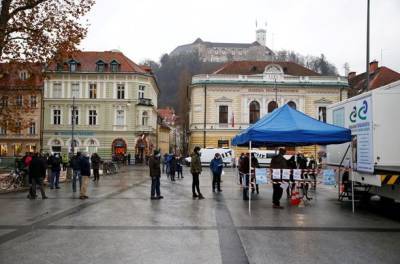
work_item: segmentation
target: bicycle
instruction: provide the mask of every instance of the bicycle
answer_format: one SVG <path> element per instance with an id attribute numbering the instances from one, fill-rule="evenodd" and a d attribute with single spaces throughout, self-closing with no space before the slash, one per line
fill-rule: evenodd
<path id="1" fill-rule="evenodd" d="M 0 178 L 0 189 L 3 190 L 7 190 L 14 186 L 14 188 L 22 187 L 24 183 L 24 172 L 18 169 L 14 170 L 12 170 L 8 175 L 2 178 Z"/>
<path id="2" fill-rule="evenodd" d="M 115 162 L 107 161 L 109 162 L 104 162 L 103 165 L 103 173 L 106 175 L 116 174 L 118 172 L 118 168 Z"/>

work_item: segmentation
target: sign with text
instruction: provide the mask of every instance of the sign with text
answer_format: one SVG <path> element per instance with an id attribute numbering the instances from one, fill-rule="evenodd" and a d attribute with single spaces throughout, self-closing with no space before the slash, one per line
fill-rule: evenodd
<path id="1" fill-rule="evenodd" d="M 293 180 L 302 180 L 301 176 L 302 172 L 302 170 L 300 169 L 294 169 L 293 172 Z"/>
<path id="2" fill-rule="evenodd" d="M 255 169 L 256 177 L 256 183 L 259 184 L 267 184 L 268 182 L 268 170 L 265 168 L 257 168 Z"/>
<path id="3" fill-rule="evenodd" d="M 290 180 L 290 171 L 292 170 L 288 169 L 282 169 L 282 180 Z"/>
<path id="4" fill-rule="evenodd" d="M 281 169 L 272 169 L 272 179 L 275 180 L 281 180 Z"/>

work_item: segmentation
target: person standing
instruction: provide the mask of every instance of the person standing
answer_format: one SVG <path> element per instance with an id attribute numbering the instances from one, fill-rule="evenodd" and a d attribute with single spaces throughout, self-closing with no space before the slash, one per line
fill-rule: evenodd
<path id="1" fill-rule="evenodd" d="M 157 200 L 162 199 L 165 197 L 161 196 L 160 189 L 160 178 L 161 174 L 160 163 L 160 155 L 159 151 L 155 150 L 153 154 L 154 155 L 150 157 L 149 162 L 150 176 L 152 181 L 151 184 L 151 200 Z"/>
<path id="2" fill-rule="evenodd" d="M 240 176 L 241 180 L 241 184 L 244 185 L 243 188 L 243 200 L 248 200 L 249 198 L 248 193 L 249 195 L 248 187 L 249 189 L 249 169 L 250 163 L 249 165 L 250 160 L 249 153 L 246 153 L 241 160 L 239 171 Z"/>
<path id="3" fill-rule="evenodd" d="M 126 165 L 130 165 L 131 163 L 131 155 L 132 154 L 128 153 L 127 158 L 128 164 Z"/>
<path id="4" fill-rule="evenodd" d="M 271 160 L 270 167 L 271 170 L 270 175 L 272 175 L 272 169 L 287 169 L 288 167 L 287 161 L 284 157 L 286 151 L 284 148 L 280 148 L 279 151 L 278 155 L 274 156 Z M 283 208 L 280 204 L 280 200 L 282 196 L 283 192 L 283 190 L 281 187 L 280 181 L 272 180 L 273 186 L 273 208 L 278 209 L 283 209 Z"/>
<path id="5" fill-rule="evenodd" d="M 204 199 L 204 198 L 200 191 L 199 176 L 202 171 L 201 162 L 200 155 L 201 157 L 200 149 L 197 145 L 194 149 L 194 151 L 191 156 L 191 173 L 193 177 L 192 186 L 192 190 L 193 198 L 195 198 Z M 196 195 L 196 191 L 197 189 L 197 193 Z"/>
<path id="6" fill-rule="evenodd" d="M 59 184 L 59 180 L 61 168 L 61 159 L 59 156 L 59 154 L 55 153 L 57 154 L 53 154 L 50 158 L 51 170 L 51 177 L 49 185 L 51 189 L 54 189 L 54 186 L 56 189 L 60 189 Z"/>
<path id="7" fill-rule="evenodd" d="M 210 168 L 212 172 L 213 176 L 212 181 L 212 191 L 215 192 L 215 188 L 217 187 L 218 192 L 222 192 L 221 187 L 220 189 L 221 176 L 223 168 L 223 162 L 220 154 L 218 153 L 216 153 L 210 164 Z"/>
<path id="8" fill-rule="evenodd" d="M 79 161 L 80 165 L 80 172 L 82 180 L 82 185 L 80 189 L 80 199 L 85 199 L 89 198 L 87 195 L 87 190 L 89 182 L 90 174 L 90 165 L 89 158 L 87 153 L 85 153 L 85 155 L 81 157 Z"/>
<path id="9" fill-rule="evenodd" d="M 101 160 L 100 156 L 96 153 L 93 153 L 91 157 L 91 161 L 93 172 L 94 177 L 93 181 L 99 181 L 99 171 Z"/>
<path id="10" fill-rule="evenodd" d="M 170 177 L 171 181 L 175 181 L 175 176 L 177 164 L 175 155 L 173 153 L 172 156 L 169 162 L 170 173 Z"/>
<path id="11" fill-rule="evenodd" d="M 36 152 L 33 156 L 29 166 L 29 176 L 31 180 L 31 186 L 28 197 L 30 199 L 36 199 L 36 189 L 38 185 L 40 190 L 41 194 L 43 200 L 49 198 L 46 196 L 43 184 L 43 181 L 46 175 L 46 164 L 43 158 L 38 155 Z"/>
<path id="12" fill-rule="evenodd" d="M 81 170 L 81 158 L 82 160 L 81 152 L 76 152 L 78 153 L 74 156 L 72 158 L 70 163 L 73 170 L 72 186 L 73 192 L 76 192 L 76 181 L 79 180 L 79 188 L 80 190 L 82 185 Z"/>
<path id="13" fill-rule="evenodd" d="M 176 165 L 177 177 L 178 179 L 181 178 L 183 179 L 184 178 L 183 176 L 183 172 L 182 157 L 178 157 L 177 160 Z"/>

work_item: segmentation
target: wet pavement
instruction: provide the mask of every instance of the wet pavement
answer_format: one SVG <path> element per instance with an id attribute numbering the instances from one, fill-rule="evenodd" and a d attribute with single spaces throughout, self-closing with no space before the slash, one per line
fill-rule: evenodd
<path id="1" fill-rule="evenodd" d="M 234 171 L 228 168 L 223 178 L 222 193 L 212 193 L 209 173 L 205 170 L 200 179 L 202 193 L 207 199 L 193 201 L 191 193 L 191 177 L 186 167 L 184 178 L 172 183 L 163 175 L 161 185 L 163 200 L 149 200 L 150 179 L 146 167 L 132 167 L 128 172 L 102 177 L 99 184 L 91 182 L 88 192 L 90 199 L 83 201 L 78 199 L 79 194 L 73 194 L 70 184 L 63 184 L 61 190 L 46 190 L 50 200 L 28 200 L 25 193 L 10 193 L 0 195 L 0 263 L 191 263 L 360 263 L 399 263 L 400 253 L 397 249 L 400 241 L 400 222 L 383 216 L 365 208 L 357 210 L 353 215 L 351 211 L 351 204 L 337 202 L 335 189 L 319 186 L 310 204 L 302 207 L 291 207 L 284 194 L 283 200 L 284 210 L 274 210 L 271 206 L 272 191 L 269 185 L 261 186 L 259 195 L 255 195 L 251 205 L 251 215 L 248 210 L 248 203 L 242 200 L 241 190 L 235 181 Z"/>

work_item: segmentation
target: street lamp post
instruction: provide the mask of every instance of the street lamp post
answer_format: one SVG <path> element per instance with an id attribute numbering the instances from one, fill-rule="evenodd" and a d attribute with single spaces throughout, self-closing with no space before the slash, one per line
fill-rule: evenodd
<path id="1" fill-rule="evenodd" d="M 73 96 L 72 111 L 72 120 L 71 125 L 72 123 L 71 132 L 71 136 L 72 134 L 71 141 L 71 151 L 73 156 L 75 152 L 75 142 L 74 137 L 75 121 L 75 96 Z"/>

